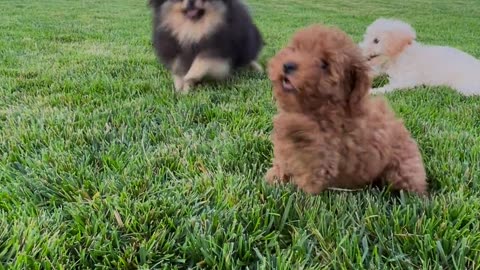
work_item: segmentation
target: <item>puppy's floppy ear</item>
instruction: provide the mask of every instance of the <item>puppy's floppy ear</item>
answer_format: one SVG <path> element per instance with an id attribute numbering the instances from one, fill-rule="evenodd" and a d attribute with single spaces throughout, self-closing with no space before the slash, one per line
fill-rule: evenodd
<path id="1" fill-rule="evenodd" d="M 367 96 L 371 86 L 371 81 L 366 64 L 360 60 L 356 63 L 352 63 L 350 70 L 349 79 L 350 84 L 346 86 L 349 87 L 349 93 L 347 93 L 349 110 L 351 114 L 361 114 L 363 110 L 363 99 Z"/>
<path id="2" fill-rule="evenodd" d="M 390 44 L 388 44 L 387 50 L 387 54 L 391 57 L 393 57 L 399 55 L 407 46 L 412 44 L 416 37 L 416 34 L 414 30 L 409 25 L 405 25 L 404 24 L 403 29 L 389 33 L 388 34 L 388 39 L 390 40 Z"/>

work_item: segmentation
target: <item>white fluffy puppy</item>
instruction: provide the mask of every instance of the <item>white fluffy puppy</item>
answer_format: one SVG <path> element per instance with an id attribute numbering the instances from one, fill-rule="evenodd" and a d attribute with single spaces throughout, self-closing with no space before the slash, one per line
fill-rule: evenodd
<path id="1" fill-rule="evenodd" d="M 416 37 L 415 30 L 408 24 L 402 21 L 379 18 L 367 28 L 364 38 L 360 45 L 375 75 L 386 74 L 390 77 L 390 83 L 384 87 L 372 89 L 372 93 L 383 93 L 398 89 L 412 88 L 419 85 L 438 86 L 448 86 L 457 90 L 465 95 L 480 95 L 480 61 L 472 56 L 454 48 L 449 47 L 424 45 L 415 41 Z"/>

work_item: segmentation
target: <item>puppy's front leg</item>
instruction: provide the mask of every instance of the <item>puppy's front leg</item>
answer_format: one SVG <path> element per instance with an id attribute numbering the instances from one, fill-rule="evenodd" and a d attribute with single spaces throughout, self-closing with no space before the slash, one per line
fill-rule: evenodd
<path id="1" fill-rule="evenodd" d="M 287 166 L 286 170 L 291 174 L 292 181 L 303 191 L 312 194 L 318 194 L 327 188 L 338 175 L 338 166 L 339 160 L 338 147 L 338 143 L 334 137 L 330 138 L 327 133 L 321 132 L 317 123 L 305 116 L 300 114 L 280 114 L 274 120 L 274 131 L 275 141 L 279 145 L 274 145 L 274 150 L 281 161 Z"/>
<path id="2" fill-rule="evenodd" d="M 372 95 L 373 94 L 377 94 L 386 93 L 396 90 L 402 90 L 412 88 L 418 85 L 418 84 L 413 81 L 408 81 L 404 82 L 392 82 L 384 86 L 379 88 L 375 88 L 371 90 Z"/>
<path id="3" fill-rule="evenodd" d="M 184 82 L 183 81 L 183 77 L 180 75 L 172 74 L 173 77 L 175 90 L 181 92 L 183 91 Z"/>
<path id="4" fill-rule="evenodd" d="M 306 148 L 301 152 L 297 158 L 303 162 L 305 166 L 299 167 L 304 170 L 297 170 L 297 173 L 294 179 L 295 184 L 303 191 L 310 194 L 319 194 L 327 188 L 335 184 L 335 180 L 339 173 L 338 166 L 340 158 L 334 142 L 334 140 L 328 140 L 324 137 L 320 137 L 316 142 L 316 143 Z"/>
<path id="5" fill-rule="evenodd" d="M 396 89 L 395 85 L 389 84 L 382 87 L 371 89 L 371 93 L 374 94 L 382 94 L 390 92 Z"/>
<path id="6" fill-rule="evenodd" d="M 254 70 L 259 73 L 263 73 L 264 71 L 263 67 L 256 61 L 253 61 L 250 63 L 250 67 Z"/>
<path id="7" fill-rule="evenodd" d="M 181 92 L 183 91 L 184 84 L 182 72 L 183 66 L 182 67 L 182 62 L 180 57 L 177 57 L 173 62 L 171 67 L 172 71 L 172 78 L 173 76 L 175 90 Z M 185 71 L 183 71 L 183 74 L 185 74 Z"/>
<path id="8" fill-rule="evenodd" d="M 225 59 L 211 58 L 199 55 L 193 62 L 188 72 L 185 76 L 183 80 L 184 84 L 183 87 L 183 91 L 187 92 L 196 83 L 201 80 L 205 77 L 211 77 L 215 79 L 222 79 L 226 77 L 230 72 L 231 67 L 229 62 Z"/>

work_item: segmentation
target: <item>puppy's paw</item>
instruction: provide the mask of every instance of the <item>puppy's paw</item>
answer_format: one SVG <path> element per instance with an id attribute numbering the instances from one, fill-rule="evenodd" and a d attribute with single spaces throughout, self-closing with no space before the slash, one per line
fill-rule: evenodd
<path id="1" fill-rule="evenodd" d="M 174 76 L 174 84 L 176 92 L 182 94 L 186 94 L 193 88 L 194 84 L 192 81 L 187 81 L 183 78 L 179 76 Z"/>
<path id="2" fill-rule="evenodd" d="M 387 85 L 385 86 L 371 89 L 371 94 L 383 94 L 394 91 L 396 88 L 396 87 L 391 85 Z"/>
<path id="3" fill-rule="evenodd" d="M 189 80 L 190 81 L 184 80 L 183 84 L 183 88 L 181 92 L 183 93 L 187 93 L 194 87 L 195 83 L 193 81 Z"/>
<path id="4" fill-rule="evenodd" d="M 256 61 L 252 61 L 250 64 L 250 67 L 254 70 L 259 73 L 264 73 L 264 70 L 262 66 Z"/>
<path id="5" fill-rule="evenodd" d="M 174 82 L 174 86 L 176 91 L 181 92 L 183 91 L 184 83 L 183 78 L 180 76 L 175 75 L 173 76 Z"/>
<path id="6" fill-rule="evenodd" d="M 284 176 L 280 169 L 278 165 L 274 165 L 273 167 L 268 170 L 265 176 L 265 180 L 270 184 L 277 184 L 281 183 L 286 182 L 287 177 Z"/>
<path id="7" fill-rule="evenodd" d="M 380 94 L 384 94 L 385 93 L 385 89 L 382 87 L 378 88 L 374 88 L 370 90 L 370 94 L 376 95 Z"/>
<path id="8" fill-rule="evenodd" d="M 275 165 L 274 167 L 270 168 L 267 172 L 265 176 L 265 180 L 270 184 L 275 184 L 279 182 L 278 171 Z"/>
<path id="9" fill-rule="evenodd" d="M 314 170 L 314 176 L 315 178 L 320 180 L 321 181 L 325 184 L 330 183 L 338 176 L 339 172 L 336 162 L 330 162 L 326 161 L 321 164 L 318 169 Z M 335 159 L 339 158 L 337 153 L 324 153 L 325 155 Z"/>
<path id="10" fill-rule="evenodd" d="M 299 177 L 295 180 L 298 187 L 304 192 L 313 195 L 317 195 L 324 191 L 326 187 L 324 180 L 320 179 L 313 175 L 305 175 L 301 177 Z"/>

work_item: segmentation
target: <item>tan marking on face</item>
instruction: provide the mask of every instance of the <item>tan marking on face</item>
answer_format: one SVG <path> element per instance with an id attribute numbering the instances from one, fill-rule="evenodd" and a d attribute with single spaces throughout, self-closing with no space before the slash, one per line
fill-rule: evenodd
<path id="1" fill-rule="evenodd" d="M 414 39 L 414 36 L 410 35 L 409 34 L 409 33 L 399 31 L 397 32 L 388 33 L 387 35 L 387 39 L 389 43 L 387 48 L 385 54 L 391 58 L 394 58 L 401 54 L 405 49 L 408 45 L 411 45 Z"/>
<path id="2" fill-rule="evenodd" d="M 184 15 L 184 10 L 186 6 L 187 0 L 182 1 L 184 2 L 168 2 L 164 4 L 161 10 L 162 14 L 161 14 L 164 19 L 161 26 L 172 31 L 173 34 L 178 40 L 181 45 L 186 46 L 198 42 L 202 39 L 215 31 L 220 26 L 224 23 L 225 19 L 226 8 L 224 4 L 218 1 L 210 2 L 206 2 L 199 0 L 195 1 L 195 6 L 204 10 L 204 14 L 199 20 L 191 20 Z"/>

